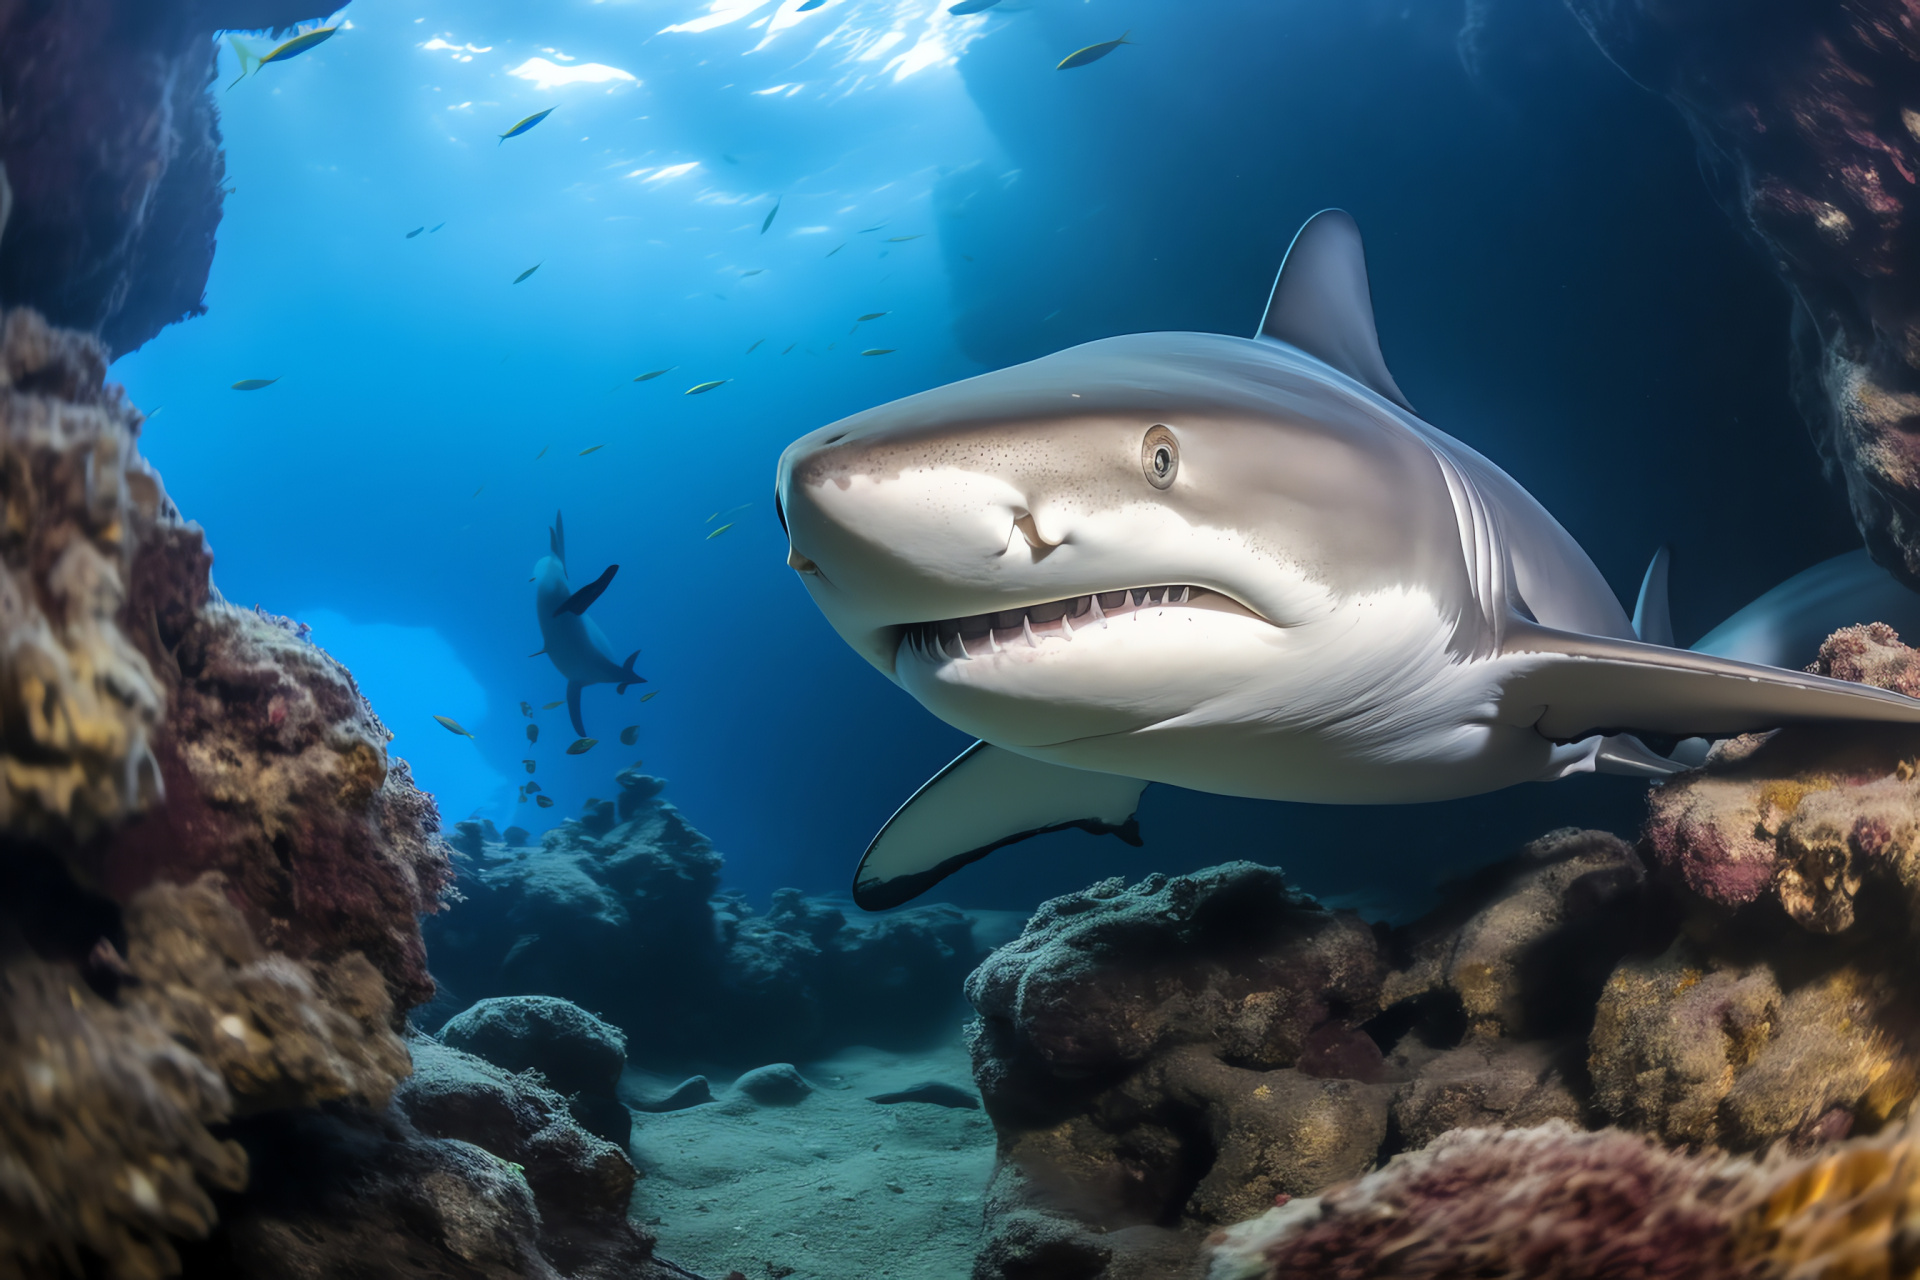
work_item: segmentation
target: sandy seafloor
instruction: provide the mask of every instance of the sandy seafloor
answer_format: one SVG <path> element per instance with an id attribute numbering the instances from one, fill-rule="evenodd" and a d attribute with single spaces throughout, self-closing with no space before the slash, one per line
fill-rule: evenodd
<path id="1" fill-rule="evenodd" d="M 642 1175 L 630 1212 L 659 1237 L 659 1254 L 715 1280 L 737 1270 L 750 1280 L 845 1280 L 849 1277 L 889 1277 L 893 1280 L 956 1280 L 969 1274 L 979 1239 L 982 1200 L 993 1163 L 994 1134 L 984 1112 L 917 1103 L 875 1104 L 867 1097 L 935 1079 L 973 1091 L 965 1049 L 957 1042 L 910 1054 L 857 1048 L 799 1067 L 816 1091 L 792 1107 L 762 1106 L 730 1093 L 731 1080 L 710 1077 L 717 1102 L 666 1114 L 635 1113 L 630 1151 Z M 679 1082 L 629 1069 L 622 1091 L 659 1096 Z"/>

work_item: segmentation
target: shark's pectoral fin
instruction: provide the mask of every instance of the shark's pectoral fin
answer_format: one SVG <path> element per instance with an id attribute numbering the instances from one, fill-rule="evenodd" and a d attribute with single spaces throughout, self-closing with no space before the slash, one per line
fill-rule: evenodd
<path id="1" fill-rule="evenodd" d="M 597 579 L 571 594 L 553 613 L 554 618 L 566 613 L 583 614 L 605 591 L 620 567 L 617 563 L 607 567 Z"/>
<path id="2" fill-rule="evenodd" d="M 577 735 L 582 738 L 586 737 L 581 708 L 581 694 L 585 685 L 577 681 L 570 681 L 567 687 L 566 699 L 572 725 Z"/>
<path id="3" fill-rule="evenodd" d="M 1666 647 L 1560 631 L 1517 619 L 1510 622 L 1502 647 L 1504 657 L 1516 660 L 1517 670 L 1502 683 L 1502 717 L 1512 723 L 1530 723 L 1550 739 L 1568 743 L 1597 734 L 1636 732 L 1715 737 L 1819 721 L 1920 724 L 1920 701 L 1878 688 Z"/>
<path id="4" fill-rule="evenodd" d="M 1074 769 L 1038 761 L 978 741 L 927 783 L 893 815 L 870 845 L 857 870 L 853 887 L 854 902 L 866 910 L 880 910 L 909 901 L 962 867 L 1002 847 L 1044 832 L 1076 828 L 1099 834 L 1114 834 L 1132 845 L 1140 843 L 1134 812 L 1146 783 L 1138 779 Z"/>
<path id="5" fill-rule="evenodd" d="M 1296 347 L 1412 413 L 1412 407 L 1391 376 L 1379 346 L 1362 240 L 1352 216 L 1341 209 L 1326 209 L 1310 218 L 1295 236 L 1278 275 L 1257 336 Z"/>

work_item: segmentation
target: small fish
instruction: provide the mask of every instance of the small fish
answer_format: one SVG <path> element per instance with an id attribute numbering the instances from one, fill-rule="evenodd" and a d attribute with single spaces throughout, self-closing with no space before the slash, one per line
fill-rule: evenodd
<path id="1" fill-rule="evenodd" d="M 816 10 L 826 3 L 826 0 L 804 0 L 793 12 L 800 13 Z"/>
<path id="2" fill-rule="evenodd" d="M 860 353 L 864 356 L 880 356 L 894 353 L 898 349 L 884 348 L 865 349 Z"/>
<path id="3" fill-rule="evenodd" d="M 484 489 L 484 483 L 474 491 L 470 497 L 477 498 Z"/>
<path id="4" fill-rule="evenodd" d="M 972 256 L 964 253 L 960 255 L 965 261 L 971 263 L 977 260 Z"/>
<path id="5" fill-rule="evenodd" d="M 447 224 L 443 222 L 429 229 L 428 234 L 432 234 L 443 228 Z"/>
<path id="6" fill-rule="evenodd" d="M 622 729 L 619 734 L 619 740 L 624 745 L 633 745 L 637 740 L 639 729 L 639 725 L 630 725 Z"/>
<path id="7" fill-rule="evenodd" d="M 447 717 L 435 715 L 434 719 L 451 733 L 472 739 L 474 736 L 456 721 Z"/>
<path id="8" fill-rule="evenodd" d="M 1133 43 L 1127 38 L 1131 31 L 1125 33 L 1119 38 L 1084 47 L 1071 53 L 1057 65 L 1056 70 L 1070 69 L 1088 65 L 1107 56 L 1122 45 Z"/>
<path id="9" fill-rule="evenodd" d="M 780 198 L 777 197 L 774 207 L 769 212 L 764 220 L 760 229 L 760 234 L 764 235 L 770 227 L 780 209 Z"/>
<path id="10" fill-rule="evenodd" d="M 536 263 L 535 265 L 527 269 L 521 273 L 514 279 L 512 283 L 517 284 L 525 280 L 535 273 L 542 264 Z"/>
<path id="11" fill-rule="evenodd" d="M 406 233 L 404 238 L 414 238 L 425 232 L 425 227 L 422 226 Z"/>
<path id="12" fill-rule="evenodd" d="M 711 540 L 733 527 L 733 521 L 716 528 L 706 536 L 706 540 Z"/>
<path id="13" fill-rule="evenodd" d="M 526 737 L 530 743 L 537 743 L 539 733 L 538 724 L 530 724 L 525 727 Z"/>
<path id="14" fill-rule="evenodd" d="M 727 153 L 722 153 L 722 158 L 725 162 L 736 165 L 740 163 L 738 159 Z"/>
<path id="15" fill-rule="evenodd" d="M 642 703 L 652 699 L 654 697 L 658 696 L 659 690 L 648 692 L 638 700 Z"/>
<path id="16" fill-rule="evenodd" d="M 542 710 L 553 710 L 563 705 L 563 700 L 556 700 L 542 705 Z"/>
<path id="17" fill-rule="evenodd" d="M 741 278 L 756 276 L 763 273 L 765 269 L 751 269 L 742 273 Z"/>
<path id="18" fill-rule="evenodd" d="M 530 703 L 524 700 L 519 703 L 523 716 L 531 717 L 533 710 Z"/>
<path id="19" fill-rule="evenodd" d="M 536 461 L 543 457 L 550 447 L 550 445 L 546 446 L 543 446 L 542 450 L 536 456 Z"/>
<path id="20" fill-rule="evenodd" d="M 888 224 L 882 223 L 875 226 L 863 229 L 858 234 L 865 234 L 875 232 L 884 228 Z"/>
<path id="21" fill-rule="evenodd" d="M 583 737 L 575 741 L 566 748 L 566 754 L 573 755 L 580 755 L 592 749 L 597 743 L 596 739 Z"/>
<path id="22" fill-rule="evenodd" d="M 542 808 L 551 808 L 554 803 L 552 799 L 544 794 L 535 795 L 535 803 Z"/>
<path id="23" fill-rule="evenodd" d="M 886 243 L 904 243 L 921 237 L 925 233 L 917 233 L 912 235 L 891 237 L 887 238 Z"/>
<path id="24" fill-rule="evenodd" d="M 268 387 L 281 379 L 277 377 L 272 379 L 263 379 L 251 378 L 238 381 L 232 384 L 231 389 L 241 391 L 254 391 Z"/>
<path id="25" fill-rule="evenodd" d="M 601 803 L 600 797 L 590 796 L 583 802 L 582 809 L 590 809 Z"/>
<path id="26" fill-rule="evenodd" d="M 879 319 L 887 315 L 892 314 L 888 311 L 867 313 L 858 317 L 856 323 L 862 323 Z"/>
<path id="27" fill-rule="evenodd" d="M 537 782 L 529 781 L 523 785 L 523 790 L 529 794 L 535 794 L 540 793 L 542 789 Z"/>
<path id="28" fill-rule="evenodd" d="M 522 763 L 527 773 L 532 775 L 535 771 L 537 762 L 533 759 L 523 759 Z"/>
<path id="29" fill-rule="evenodd" d="M 947 11 L 950 15 L 959 16 L 965 16 L 984 11 L 995 6 L 1000 0 L 960 0 L 960 2 L 949 7 Z"/>
<path id="30" fill-rule="evenodd" d="M 747 349 L 745 354 L 752 354 L 761 345 L 766 341 L 762 338 L 754 343 Z"/>
<path id="31" fill-rule="evenodd" d="M 677 366 L 647 372 L 634 378 L 633 382 L 644 382 L 654 379 L 672 371 Z"/>
<path id="32" fill-rule="evenodd" d="M 314 47 L 330 38 L 339 30 L 339 25 L 315 29 L 290 38 L 263 56 L 256 56 L 236 37 L 230 36 L 229 40 L 241 64 L 241 75 L 229 85 L 230 89 L 249 74 L 270 63 L 282 62 Z"/>
<path id="33" fill-rule="evenodd" d="M 596 444 L 580 451 L 577 456 L 585 456 L 605 447 L 605 444 Z"/>
<path id="34" fill-rule="evenodd" d="M 547 117 L 556 108 L 549 108 L 524 118 L 515 124 L 507 131 L 499 136 L 500 141 L 499 145 L 509 138 L 520 136 L 535 126 Z"/>
<path id="35" fill-rule="evenodd" d="M 846 242 L 842 242 L 841 244 L 830 250 L 828 254 L 824 255 L 826 258 L 830 258 L 836 254 L 846 246 Z"/>
<path id="36" fill-rule="evenodd" d="M 790 345 L 781 352 L 782 355 L 789 354 L 798 343 L 790 344 Z"/>
<path id="37" fill-rule="evenodd" d="M 689 395 L 703 394 L 723 385 L 731 379 L 723 379 L 700 383 L 690 388 L 682 394 Z"/>

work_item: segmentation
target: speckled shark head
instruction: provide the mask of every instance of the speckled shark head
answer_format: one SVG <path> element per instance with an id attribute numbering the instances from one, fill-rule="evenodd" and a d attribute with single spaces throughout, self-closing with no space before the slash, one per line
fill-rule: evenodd
<path id="1" fill-rule="evenodd" d="M 1453 504 L 1431 451 L 1397 424 L 1394 405 L 1296 349 L 1274 342 L 1189 332 L 1113 337 L 876 408 L 799 439 L 783 455 L 777 487 L 796 567 L 821 610 L 848 643 L 950 724 L 1007 746 L 1041 746 L 1161 724 L 1259 679 L 1268 688 L 1290 651 L 1320 646 L 1343 604 L 1383 593 L 1419 597 L 1421 610 L 1453 627 L 1473 612 Z"/>

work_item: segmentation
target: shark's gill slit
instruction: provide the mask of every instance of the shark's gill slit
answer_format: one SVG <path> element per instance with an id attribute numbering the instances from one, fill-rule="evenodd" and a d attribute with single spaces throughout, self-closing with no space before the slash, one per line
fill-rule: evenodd
<path id="1" fill-rule="evenodd" d="M 1095 626 L 1108 629 L 1116 619 L 1128 620 L 1172 606 L 1220 611 L 1257 619 L 1257 615 L 1224 594 L 1196 586 L 1177 584 L 1121 590 L 1063 598 L 1014 609 L 900 626 L 900 644 L 929 659 L 958 661 L 999 652 L 1011 641 L 1024 641 L 1027 647 L 1039 648 L 1044 639 L 1072 640 L 1078 631 Z"/>

